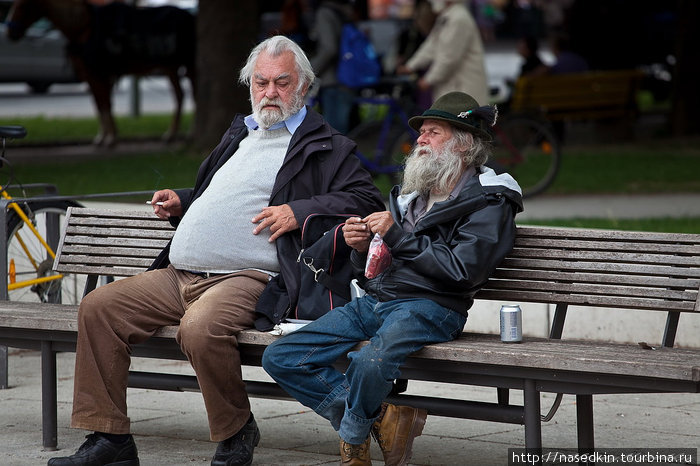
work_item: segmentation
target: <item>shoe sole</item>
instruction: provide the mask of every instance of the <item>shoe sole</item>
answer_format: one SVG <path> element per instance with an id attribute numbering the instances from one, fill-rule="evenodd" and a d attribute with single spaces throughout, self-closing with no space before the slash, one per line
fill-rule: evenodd
<path id="1" fill-rule="evenodd" d="M 412 455 L 412 446 L 415 438 L 421 435 L 427 418 L 427 410 L 417 408 L 415 414 L 409 434 L 403 456 L 396 464 L 396 466 L 406 466 L 410 460 Z M 391 466 L 395 465 L 387 465 Z"/>

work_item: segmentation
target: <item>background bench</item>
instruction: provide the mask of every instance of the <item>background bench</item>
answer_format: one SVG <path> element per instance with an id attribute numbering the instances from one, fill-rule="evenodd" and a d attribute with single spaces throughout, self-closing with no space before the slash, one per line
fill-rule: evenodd
<path id="1" fill-rule="evenodd" d="M 537 112 L 551 121 L 620 118 L 637 119 L 637 96 L 643 73 L 636 70 L 621 70 L 617 71 L 596 71 L 558 75 L 520 77 L 515 84 L 511 106 L 511 112 Z"/>
<path id="2" fill-rule="evenodd" d="M 457 341 L 428 346 L 410 357 L 401 371 L 405 380 L 423 380 L 444 383 L 495 387 L 497 395 L 492 403 L 397 393 L 390 396 L 391 401 L 428 409 L 429 414 L 525 425 L 525 447 L 542 448 L 540 392 L 571 394 L 577 397 L 577 424 L 579 449 L 594 448 L 593 395 L 613 393 L 700 393 L 700 349 L 672 348 L 681 314 L 700 314 L 698 291 L 700 284 L 700 235 L 669 234 L 537 227 L 519 227 L 515 247 L 477 298 L 505 303 L 535 302 L 557 304 L 549 339 L 525 337 L 522 344 L 503 344 L 498 336 L 466 332 Z M 97 284 L 97 275 L 128 276 L 146 269 L 174 231 L 167 222 L 155 218 L 150 212 L 129 212 L 72 208 L 68 213 L 66 230 L 60 244 L 55 266 L 61 272 L 88 274 L 88 290 Z M 56 448 L 56 351 L 75 351 L 77 306 L 16 303 L 0 301 L 0 344 L 42 350 L 42 402 L 44 447 Z M 665 328 L 659 328 L 659 347 L 561 339 L 568 305 L 662 311 L 668 314 Z M 173 338 L 178 327 L 164 327 L 147 342 L 134 348 L 133 356 L 185 360 Z M 128 384 L 133 387 L 178 390 L 198 388 L 195 377 L 175 374 L 131 372 Z M 249 329 L 238 336 L 244 365 L 259 366 L 263 349 L 277 337 Z M 290 399 L 276 384 L 251 380 L 247 385 L 250 395 Z M 523 390 L 523 405 L 510 403 L 510 389 Z M 551 418 L 558 404 L 545 416 Z"/>

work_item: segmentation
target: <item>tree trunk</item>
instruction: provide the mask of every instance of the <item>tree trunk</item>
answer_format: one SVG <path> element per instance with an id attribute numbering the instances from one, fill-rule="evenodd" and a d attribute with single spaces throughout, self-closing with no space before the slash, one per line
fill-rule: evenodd
<path id="1" fill-rule="evenodd" d="M 196 111 L 194 126 L 194 143 L 196 147 L 205 150 L 212 149 L 220 140 L 223 133 L 229 126 L 235 113 L 250 113 L 249 91 L 247 87 L 238 84 L 239 73 L 251 49 L 257 43 L 258 27 L 258 2 L 239 0 L 200 0 L 197 15 L 197 56 Z"/>
<path id="2" fill-rule="evenodd" d="M 700 18 L 700 3 L 696 0 L 680 0 L 679 7 L 676 58 L 676 67 L 673 78 L 673 87 L 672 106 L 670 120 L 671 132 L 673 136 L 695 135 L 700 134 L 700 90 L 697 85 L 700 81 L 700 55 L 697 50 L 700 42 L 700 29 L 697 22 Z"/>

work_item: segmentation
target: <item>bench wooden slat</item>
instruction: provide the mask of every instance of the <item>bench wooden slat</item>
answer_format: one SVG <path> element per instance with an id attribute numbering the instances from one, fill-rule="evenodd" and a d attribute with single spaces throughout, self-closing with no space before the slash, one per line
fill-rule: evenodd
<path id="1" fill-rule="evenodd" d="M 159 248 L 157 247 L 111 247 L 105 252 L 100 251 L 99 255 L 94 253 L 94 247 L 70 244 L 72 245 L 64 245 L 62 252 L 64 256 L 73 258 L 78 257 L 90 256 L 91 255 L 98 257 L 124 256 L 131 257 L 144 257 L 152 259 L 155 253 L 159 253 L 165 245 Z"/>
<path id="2" fill-rule="evenodd" d="M 648 287 L 652 288 L 691 289 L 696 289 L 700 287 L 700 279 L 687 279 L 651 276 L 602 273 L 572 272 L 541 270 L 526 270 L 504 269 L 498 268 L 491 279 L 525 280 L 535 280 L 549 282 L 597 283 Z"/>
<path id="3" fill-rule="evenodd" d="M 122 267 L 89 266 L 71 264 L 65 264 L 60 267 L 60 273 L 70 273 L 91 275 L 104 276 L 113 276 L 126 277 L 136 275 L 136 274 L 147 270 L 148 266 Z"/>
<path id="4" fill-rule="evenodd" d="M 168 222 L 156 217 L 154 218 L 135 219 L 117 218 L 101 218 L 97 219 L 93 217 L 78 217 L 73 219 L 71 224 L 76 226 L 90 228 L 90 227 L 103 228 L 120 228 L 122 227 L 134 229 L 150 229 L 156 231 L 162 229 L 167 231 L 173 228 Z"/>
<path id="5" fill-rule="evenodd" d="M 661 289 L 634 287 L 611 285 L 596 285 L 575 283 L 548 283 L 529 281 L 501 281 L 497 279 L 489 280 L 489 288 L 500 289 L 499 284 L 504 283 L 504 289 L 514 290 L 543 291 L 586 295 L 617 296 L 633 298 L 655 298 L 690 302 L 691 303 L 695 301 L 697 295 L 697 291 L 687 291 L 668 289 Z"/>
<path id="6" fill-rule="evenodd" d="M 85 246 L 98 251 L 102 248 L 119 246 L 139 248 L 148 248 L 162 250 L 167 244 L 169 239 L 132 238 L 116 238 L 100 237 L 82 236 L 78 235 L 70 237 L 69 243 L 64 244 L 64 248 Z"/>
<path id="7" fill-rule="evenodd" d="M 597 261 L 621 263 L 626 263 L 630 265 L 641 264 L 680 266 L 692 266 L 697 265 L 698 261 L 697 257 L 680 255 L 664 254 L 652 254 L 637 252 L 614 252 L 594 250 L 567 250 L 563 249 L 515 248 L 509 257 L 551 259 L 577 261 Z M 698 253 L 700 253 L 700 248 L 696 248 Z"/>
<path id="8" fill-rule="evenodd" d="M 675 244 L 648 242 L 644 243 L 638 242 L 631 243 L 629 242 L 597 241 L 586 240 L 582 239 L 578 242 L 573 242 L 569 239 L 564 240 L 544 238 L 518 237 L 515 244 L 516 249 L 525 248 L 548 248 L 574 250 L 595 250 L 613 252 L 639 252 L 649 254 L 659 254 L 668 253 L 684 255 L 688 255 L 697 254 L 697 245 L 687 245 L 683 246 Z"/>
<path id="9" fill-rule="evenodd" d="M 593 295 L 587 294 L 583 295 L 564 293 L 556 293 L 549 291 L 516 290 L 500 288 L 492 288 L 487 285 L 476 295 L 476 299 L 483 299 L 508 302 L 555 303 L 572 305 L 631 309 L 640 310 L 672 311 L 683 312 L 697 312 L 695 303 L 646 298 L 633 299 L 629 297 Z"/>
<path id="10" fill-rule="evenodd" d="M 132 228 L 120 228 L 110 227 L 100 228 L 75 226 L 71 226 L 68 232 L 70 234 L 87 235 L 109 237 L 123 237 L 130 238 L 134 237 L 139 238 L 159 238 L 170 239 L 174 233 L 168 230 L 157 231 Z"/>
<path id="11" fill-rule="evenodd" d="M 107 267 L 118 266 L 126 266 L 147 267 L 151 265 L 154 260 L 150 257 L 124 256 L 116 256 L 116 255 L 101 257 L 103 256 L 93 256 L 71 255 L 65 257 L 64 265 L 75 264 L 83 264 L 87 266 L 102 265 Z"/>
<path id="12" fill-rule="evenodd" d="M 501 268 L 521 269 L 574 271 L 595 272 L 615 274 L 626 273 L 638 275 L 658 276 L 681 277 L 700 278 L 700 269 L 693 267 L 684 267 L 686 268 L 666 266 L 639 265 L 633 268 L 629 264 L 619 263 L 601 263 L 580 261 L 576 262 L 572 261 L 549 260 L 539 259 L 527 259 L 515 258 L 508 256 L 501 264 Z"/>
<path id="13" fill-rule="evenodd" d="M 700 242 L 700 234 L 682 233 L 666 233 L 611 230 L 555 227 L 546 227 L 518 226 L 518 234 L 516 238 L 516 243 L 522 239 L 530 237 L 544 239 L 548 238 L 555 239 L 586 240 L 600 241 L 602 240 L 622 243 L 630 241 L 637 243 L 656 242 L 664 244 L 681 244 L 698 245 Z"/>

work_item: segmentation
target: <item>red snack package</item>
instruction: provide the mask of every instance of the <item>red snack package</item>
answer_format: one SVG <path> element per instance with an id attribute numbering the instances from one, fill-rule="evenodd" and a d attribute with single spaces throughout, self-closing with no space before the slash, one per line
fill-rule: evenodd
<path id="1" fill-rule="evenodd" d="M 369 246 L 365 270 L 365 277 L 369 279 L 374 278 L 385 270 L 390 264 L 392 259 L 390 250 L 383 241 L 381 236 L 377 232 L 371 241 Z"/>

